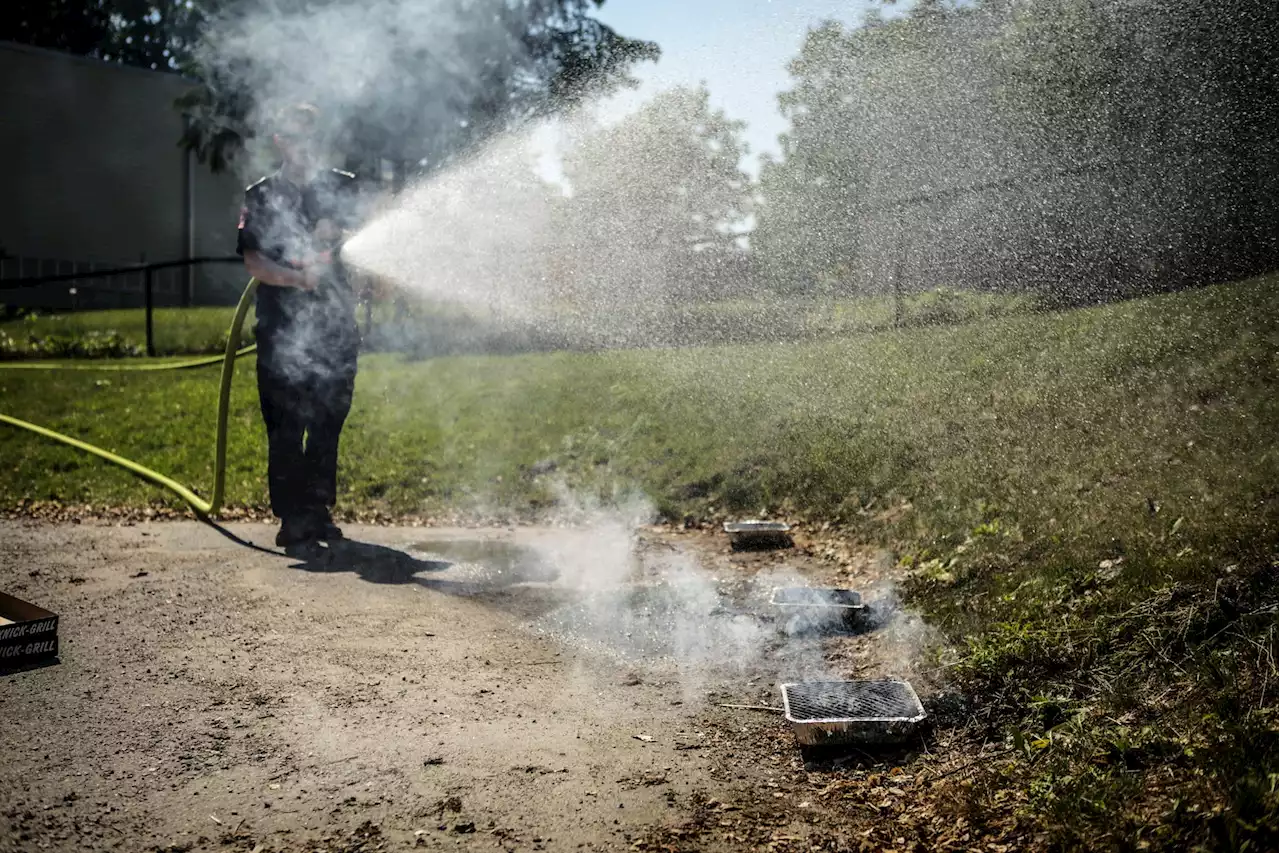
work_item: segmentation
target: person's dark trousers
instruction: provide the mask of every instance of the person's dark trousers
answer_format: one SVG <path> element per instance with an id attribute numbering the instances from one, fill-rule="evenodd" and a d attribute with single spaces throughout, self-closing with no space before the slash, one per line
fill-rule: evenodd
<path id="1" fill-rule="evenodd" d="M 281 369 L 268 352 L 259 356 L 257 373 L 260 402 L 268 438 L 268 478 L 271 508 L 276 516 L 285 521 L 304 520 L 326 513 L 335 505 L 339 441 L 342 428 L 351 406 L 356 368 L 354 360 L 328 369 L 300 371 Z"/>

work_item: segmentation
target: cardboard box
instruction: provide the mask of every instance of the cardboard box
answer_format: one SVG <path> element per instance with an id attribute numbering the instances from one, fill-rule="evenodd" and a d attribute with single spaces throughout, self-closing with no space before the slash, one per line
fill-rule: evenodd
<path id="1" fill-rule="evenodd" d="M 0 591 L 0 673 L 56 663 L 58 658 L 58 615 Z"/>

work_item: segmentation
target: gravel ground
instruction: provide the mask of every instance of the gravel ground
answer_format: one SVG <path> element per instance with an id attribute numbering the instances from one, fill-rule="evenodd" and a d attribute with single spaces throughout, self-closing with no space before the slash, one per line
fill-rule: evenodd
<path id="1" fill-rule="evenodd" d="M 898 794 L 918 778 L 922 759 L 910 753 L 805 764 L 778 712 L 721 707 L 725 704 L 777 706 L 777 682 L 793 676 L 902 674 L 915 633 L 818 640 L 782 636 L 764 600 L 770 585 L 789 582 L 872 587 L 888 579 L 885 560 L 823 561 L 809 548 L 741 555 L 731 553 L 716 536 L 621 527 L 458 529 L 350 527 L 348 541 L 321 552 L 287 557 L 270 546 L 273 527 L 239 522 L 219 530 L 193 522 L 57 523 L 0 520 L 0 588 L 60 614 L 61 659 L 56 665 L 0 677 L 0 850 L 165 850 L 332 851 L 419 849 L 594 850 L 848 850 L 880 811 L 853 808 L 829 792 L 849 780 L 896 773 Z"/>

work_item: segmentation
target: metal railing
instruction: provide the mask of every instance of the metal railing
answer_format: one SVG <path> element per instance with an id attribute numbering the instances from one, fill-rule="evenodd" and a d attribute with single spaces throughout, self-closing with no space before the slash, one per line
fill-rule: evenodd
<path id="1" fill-rule="evenodd" d="M 155 356 L 153 320 L 155 297 L 155 275 L 157 271 L 208 264 L 242 264 L 243 260 L 238 256 L 209 256 L 178 260 L 144 263 L 105 269 L 95 269 L 11 279 L 0 279 L 0 292 L 51 284 L 138 274 L 142 275 L 145 318 L 146 351 L 148 356 Z"/>

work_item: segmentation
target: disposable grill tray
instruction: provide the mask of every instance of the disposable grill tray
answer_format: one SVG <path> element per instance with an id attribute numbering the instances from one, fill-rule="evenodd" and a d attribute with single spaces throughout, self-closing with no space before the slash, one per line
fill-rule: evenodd
<path id="1" fill-rule="evenodd" d="M 835 588 L 779 587 L 773 589 L 770 603 L 776 607 L 783 618 L 783 629 L 792 634 L 818 631 L 837 630 L 855 631 L 865 627 L 867 609 L 857 591 Z"/>
<path id="2" fill-rule="evenodd" d="M 925 718 L 924 708 L 909 682 L 895 680 L 876 681 L 831 681 L 788 683 L 781 685 L 785 715 L 799 743 L 806 746 L 845 744 L 885 744 L 900 743 L 914 734 Z"/>
<path id="3" fill-rule="evenodd" d="M 791 547 L 792 541 L 789 533 L 790 527 L 787 523 L 756 520 L 726 522 L 723 526 L 724 531 L 729 535 L 732 547 L 736 550 L 751 549 L 766 549 Z"/>

